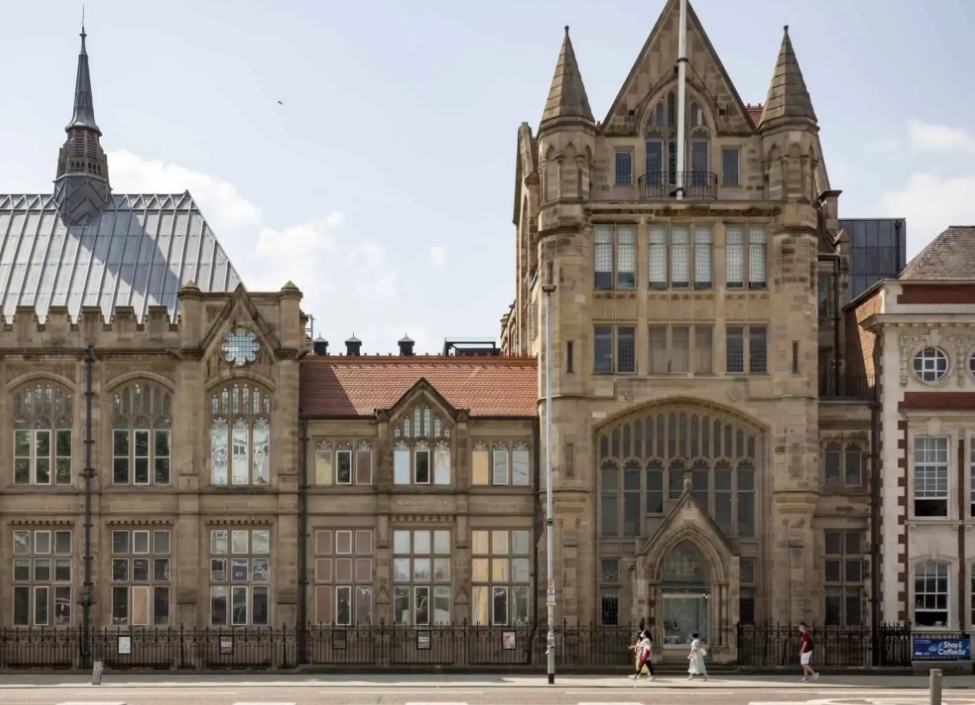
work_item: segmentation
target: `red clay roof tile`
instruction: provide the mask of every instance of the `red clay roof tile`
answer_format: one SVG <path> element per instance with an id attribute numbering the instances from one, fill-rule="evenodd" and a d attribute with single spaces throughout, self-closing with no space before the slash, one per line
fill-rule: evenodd
<path id="1" fill-rule="evenodd" d="M 748 114 L 755 126 L 758 126 L 761 120 L 764 110 L 764 106 L 760 104 L 754 106 L 749 103 L 746 107 Z"/>
<path id="2" fill-rule="evenodd" d="M 339 417 L 372 416 L 376 409 L 390 409 L 418 382 L 423 378 L 456 409 L 469 409 L 472 416 L 489 417 L 536 417 L 538 412 L 538 392 L 537 361 L 535 357 L 481 357 L 477 358 L 430 356 L 396 357 L 381 357 L 307 356 L 301 363 L 300 390 L 300 407 L 303 414 L 314 416 Z"/>

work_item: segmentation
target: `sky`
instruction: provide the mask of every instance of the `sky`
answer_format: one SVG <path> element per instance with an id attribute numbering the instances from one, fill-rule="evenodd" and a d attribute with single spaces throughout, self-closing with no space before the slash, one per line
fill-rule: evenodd
<path id="1" fill-rule="evenodd" d="M 117 0 L 85 0 L 85 11 L 96 114 L 115 192 L 192 193 L 250 291 L 277 290 L 290 279 L 304 291 L 303 307 L 336 351 L 354 333 L 367 354 L 396 352 L 396 340 L 408 333 L 420 352 L 438 352 L 448 336 L 500 338 L 500 321 L 514 297 L 515 236 L 512 213 L 517 128 L 525 120 L 537 129 L 567 24 L 595 116 L 604 118 L 666 0 L 494 0 L 482 3 L 441 0 L 325 0 L 167 0 L 166 4 Z M 786 23 L 820 122 L 823 149 L 832 187 L 841 190 L 840 217 L 906 217 L 909 258 L 948 225 L 975 223 L 975 83 L 969 54 L 975 10 L 963 0 L 691 0 L 694 8 L 744 102 L 764 103 Z M 0 100 L 0 193 L 49 193 L 72 104 L 82 2 L 0 0 L 6 30 L 0 38 L 0 65 L 5 68 Z"/>

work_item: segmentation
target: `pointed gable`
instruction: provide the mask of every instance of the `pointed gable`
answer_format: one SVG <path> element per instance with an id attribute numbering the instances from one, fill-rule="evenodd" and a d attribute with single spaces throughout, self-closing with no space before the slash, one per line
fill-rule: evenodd
<path id="1" fill-rule="evenodd" d="M 603 134 L 634 134 L 640 129 L 639 118 L 644 106 L 657 94 L 676 79 L 675 67 L 678 57 L 679 43 L 679 0 L 668 0 L 603 123 Z M 709 108 L 717 114 L 718 130 L 725 133 L 755 133 L 754 123 L 692 7 L 687 3 L 687 51 L 690 69 L 687 73 L 688 86 L 709 102 Z"/>
<path id="2" fill-rule="evenodd" d="M 244 335 L 252 335 L 256 347 L 257 355 L 265 362 L 269 362 L 274 353 L 281 348 L 281 343 L 273 328 L 260 312 L 257 306 L 241 284 L 228 299 L 211 325 L 201 344 L 205 357 L 217 363 L 218 368 L 225 358 L 223 347 L 228 334 L 240 332 Z"/>
<path id="3" fill-rule="evenodd" d="M 426 378 L 421 378 L 408 390 L 388 409 L 377 409 L 377 411 L 388 411 L 391 419 L 410 408 L 421 400 L 429 400 L 451 419 L 455 419 L 458 411 L 436 389 Z"/>
<path id="4" fill-rule="evenodd" d="M 779 120 L 796 120 L 817 122 L 817 120 L 807 88 L 792 45 L 786 24 L 782 42 L 761 119 L 761 126 L 767 126 Z"/>
<path id="5" fill-rule="evenodd" d="M 593 116 L 569 35 L 569 27 L 566 25 L 564 38 L 541 122 L 540 128 L 553 121 L 563 118 L 580 118 L 591 123 L 595 121 Z"/>

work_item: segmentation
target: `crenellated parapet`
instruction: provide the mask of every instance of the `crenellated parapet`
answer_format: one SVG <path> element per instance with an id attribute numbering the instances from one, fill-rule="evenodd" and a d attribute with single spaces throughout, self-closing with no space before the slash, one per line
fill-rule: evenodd
<path id="1" fill-rule="evenodd" d="M 100 350 L 147 352 L 155 350 L 167 352 L 203 348 L 217 329 L 244 325 L 265 338 L 273 338 L 280 348 L 297 349 L 303 347 L 304 315 L 299 308 L 301 292 L 290 282 L 278 292 L 248 294 L 241 285 L 234 293 L 203 293 L 191 282 L 179 290 L 180 313 L 174 317 L 166 306 L 149 306 L 141 319 L 133 306 L 116 306 L 107 320 L 101 306 L 82 306 L 74 316 L 66 306 L 50 306 L 46 310 L 31 306 L 17 306 L 11 319 L 0 317 L 1 355 L 17 355 L 56 354 L 60 351 L 80 351 L 91 345 Z"/>

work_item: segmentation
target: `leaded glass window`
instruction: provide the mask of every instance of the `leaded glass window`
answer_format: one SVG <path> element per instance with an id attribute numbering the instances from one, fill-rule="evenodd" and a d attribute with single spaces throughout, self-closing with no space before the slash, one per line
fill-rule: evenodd
<path id="1" fill-rule="evenodd" d="M 451 485 L 451 471 L 452 443 L 450 422 L 435 409 L 428 405 L 421 404 L 414 407 L 401 417 L 394 430 L 394 485 Z"/>
<path id="2" fill-rule="evenodd" d="M 722 531 L 731 538 L 753 538 L 756 534 L 756 470 L 760 456 L 761 435 L 756 429 L 721 415 L 694 411 L 666 410 L 626 419 L 602 431 L 598 437 L 599 487 L 599 522 L 601 535 L 605 537 L 645 537 L 644 516 L 666 514 L 670 503 L 681 498 L 685 490 L 685 480 L 689 480 L 691 494 L 703 511 L 708 512 Z"/>
<path id="3" fill-rule="evenodd" d="M 23 388 L 13 394 L 14 442 L 14 484 L 70 485 L 72 481 L 72 442 L 73 402 L 72 395 L 62 387 L 48 382 L 39 382 Z"/>
<path id="4" fill-rule="evenodd" d="M 246 382 L 235 382 L 212 393 L 210 426 L 211 448 L 211 481 L 213 485 L 246 485 L 267 486 L 270 481 L 270 434 L 271 400 L 268 393 L 256 385 Z"/>
<path id="5" fill-rule="evenodd" d="M 170 393 L 157 385 L 135 384 L 113 394 L 113 484 L 158 485 L 169 485 L 171 481 L 171 436 L 172 414 Z"/>

